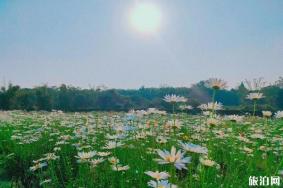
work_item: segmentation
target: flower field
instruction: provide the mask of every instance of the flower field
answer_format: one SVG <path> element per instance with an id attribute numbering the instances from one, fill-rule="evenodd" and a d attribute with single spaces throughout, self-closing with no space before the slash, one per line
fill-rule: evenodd
<path id="1" fill-rule="evenodd" d="M 222 0 L 218 1 L 200 0 L 55 0 L 51 1 L 27 0 L 0 0 L 0 188 L 283 188 L 283 0 Z"/>
<path id="2" fill-rule="evenodd" d="M 1 112 L 0 135 L 0 183 L 2 187 L 130 187 L 219 187 L 249 187 L 249 176 L 282 176 L 283 162 L 283 122 L 281 118 L 248 116 L 218 116 L 207 113 L 200 115 L 190 115 L 186 113 L 167 113 L 153 108 L 145 111 L 113 112 L 65 113 L 60 111 L 46 112 L 27 112 L 17 111 Z"/>

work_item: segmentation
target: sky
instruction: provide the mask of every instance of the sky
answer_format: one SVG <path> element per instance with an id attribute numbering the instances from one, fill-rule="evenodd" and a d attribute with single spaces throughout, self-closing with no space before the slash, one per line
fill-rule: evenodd
<path id="1" fill-rule="evenodd" d="M 103 84 L 111 88 L 122 88 L 157 87 L 161 85 L 166 85 L 178 87 L 187 86 L 212 77 L 223 78 L 232 87 L 238 85 L 242 80 L 263 77 L 269 82 L 277 80 L 279 76 L 283 76 L 283 0 L 277 0 L 153 0 L 149 1 L 141 0 L 50 0 L 46 1 L 32 0 L 0 0 L 0 85 L 10 82 L 25 87 L 32 87 L 47 84 L 51 86 L 58 86 L 63 83 L 78 87 L 87 88 Z M 139 32 L 131 26 L 129 19 L 131 11 L 136 4 L 143 2 L 151 3 L 161 12 L 162 18 L 158 30 L 149 34 Z"/>

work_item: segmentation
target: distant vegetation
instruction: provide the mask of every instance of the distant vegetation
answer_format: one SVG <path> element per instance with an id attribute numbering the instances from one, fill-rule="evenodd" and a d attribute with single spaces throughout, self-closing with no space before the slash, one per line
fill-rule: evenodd
<path id="1" fill-rule="evenodd" d="M 144 109 L 152 107 L 170 111 L 171 109 L 170 105 L 161 99 L 167 94 L 174 94 L 183 96 L 189 99 L 187 103 L 194 107 L 192 114 L 198 111 L 197 106 L 203 103 L 210 102 L 213 91 L 212 89 L 205 86 L 205 81 L 201 81 L 198 83 L 193 85 L 189 88 L 183 87 L 175 88 L 171 87 L 151 88 L 142 87 L 138 89 L 85 89 L 64 85 L 64 84 L 59 87 L 49 87 L 45 85 L 33 88 L 20 88 L 20 86 L 9 84 L 9 87 L 2 87 L 0 91 L 0 110 L 42 110 L 49 111 L 53 110 L 72 111 L 90 111 L 94 110 L 113 111 L 126 111 L 132 109 Z M 246 99 L 248 91 L 244 84 L 242 82 L 237 88 L 226 90 L 217 90 L 216 101 L 221 102 L 225 107 L 225 113 L 240 113 L 251 112 L 251 104 L 252 102 Z M 274 111 L 283 109 L 283 77 L 273 84 L 263 88 L 261 91 L 265 97 L 258 102 L 258 111 L 265 110 L 269 110 Z"/>

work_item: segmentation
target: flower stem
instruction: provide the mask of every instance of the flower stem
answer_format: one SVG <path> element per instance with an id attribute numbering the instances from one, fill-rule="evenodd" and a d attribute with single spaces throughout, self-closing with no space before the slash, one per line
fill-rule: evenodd
<path id="1" fill-rule="evenodd" d="M 212 112 L 211 116 L 213 117 L 215 112 L 215 101 L 216 89 L 213 89 L 212 101 L 213 105 L 212 108 Z"/>
<path id="2" fill-rule="evenodd" d="M 256 105 L 256 100 L 254 100 L 253 111 L 253 117 L 255 117 Z"/>

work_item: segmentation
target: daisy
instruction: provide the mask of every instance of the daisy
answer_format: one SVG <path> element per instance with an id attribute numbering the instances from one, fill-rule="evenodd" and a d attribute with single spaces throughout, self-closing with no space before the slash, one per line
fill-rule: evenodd
<path id="1" fill-rule="evenodd" d="M 263 117 L 264 117 L 268 118 L 272 116 L 272 112 L 270 111 L 262 111 L 262 113 Z"/>
<path id="2" fill-rule="evenodd" d="M 203 111 L 203 115 L 206 116 L 210 116 L 211 112 L 210 114 L 210 111 Z"/>
<path id="3" fill-rule="evenodd" d="M 157 136 L 156 138 L 156 142 L 162 144 L 168 143 L 167 142 L 167 138 L 166 138 L 162 136 Z"/>
<path id="4" fill-rule="evenodd" d="M 115 157 L 112 157 L 108 158 L 108 160 L 111 164 L 115 165 L 119 163 L 119 159 Z"/>
<path id="5" fill-rule="evenodd" d="M 275 114 L 275 118 L 279 119 L 282 118 L 283 118 L 283 111 L 277 111 Z"/>
<path id="6" fill-rule="evenodd" d="M 212 166 L 216 166 L 216 168 L 219 168 L 220 167 L 219 164 L 218 164 L 214 161 L 203 157 L 202 156 L 199 160 L 202 165 L 212 167 Z"/>
<path id="7" fill-rule="evenodd" d="M 147 115 L 147 112 L 144 110 L 137 110 L 136 113 L 138 117 L 144 117 L 142 116 Z"/>
<path id="8" fill-rule="evenodd" d="M 206 122 L 207 125 L 211 126 L 215 126 L 219 124 L 220 122 L 220 121 L 214 118 L 208 118 Z"/>
<path id="9" fill-rule="evenodd" d="M 188 101 L 186 100 L 188 99 L 182 96 L 178 96 L 174 94 L 170 95 L 165 95 L 164 99 L 162 99 L 166 102 L 171 103 L 184 102 Z"/>
<path id="10" fill-rule="evenodd" d="M 202 104 L 199 106 L 197 107 L 199 108 L 203 111 L 211 111 L 222 110 L 223 108 L 223 107 L 222 103 L 216 102 L 210 102 L 206 104 Z"/>
<path id="11" fill-rule="evenodd" d="M 165 150 L 157 150 L 157 152 L 162 159 L 154 159 L 160 164 L 167 164 L 171 163 L 174 164 L 175 167 L 180 170 L 183 169 L 187 169 L 186 164 L 191 162 L 191 157 L 184 157 L 185 151 L 183 154 L 180 150 L 176 151 L 176 149 L 173 145 L 171 149 L 171 154 L 169 151 Z"/>
<path id="12" fill-rule="evenodd" d="M 193 107 L 189 105 L 181 105 L 178 107 L 182 110 L 189 110 L 193 109 Z"/>
<path id="13" fill-rule="evenodd" d="M 242 148 L 243 151 L 250 154 L 251 152 L 252 154 L 253 150 L 245 146 L 245 147 Z"/>
<path id="14" fill-rule="evenodd" d="M 249 93 L 246 98 L 250 100 L 256 101 L 262 98 L 264 98 L 263 94 L 261 93 Z"/>
<path id="15" fill-rule="evenodd" d="M 103 162 L 104 161 L 106 160 L 102 158 L 97 158 L 99 159 L 94 159 L 90 161 L 91 165 L 94 167 Z"/>
<path id="16" fill-rule="evenodd" d="M 78 152 L 78 155 L 74 157 L 78 158 L 78 162 L 77 160 L 78 163 L 90 161 L 89 160 L 96 155 L 96 152 L 95 151 L 91 151 L 89 152 Z"/>
<path id="17" fill-rule="evenodd" d="M 46 164 L 48 163 L 44 162 L 42 163 L 38 163 L 31 167 L 30 168 L 31 171 L 37 171 L 35 170 L 40 169 L 48 165 Z"/>
<path id="18" fill-rule="evenodd" d="M 144 173 L 150 176 L 158 181 L 164 179 L 166 179 L 171 176 L 166 172 L 161 172 L 157 171 L 155 172 L 151 171 L 147 171 Z"/>
<path id="19" fill-rule="evenodd" d="M 104 149 L 113 149 L 117 147 L 119 147 L 123 145 L 121 142 L 116 142 L 110 141 L 106 144 L 106 146 L 102 148 Z"/>
<path id="20" fill-rule="evenodd" d="M 200 146 L 192 143 L 184 143 L 180 142 L 180 144 L 185 151 L 197 153 L 202 154 L 206 154 L 208 153 L 208 149 L 205 147 Z"/>
<path id="21" fill-rule="evenodd" d="M 181 122 L 181 120 L 180 122 L 177 118 L 176 120 L 170 120 L 166 123 L 166 127 L 176 128 L 177 129 L 181 129 L 182 125 L 183 126 Z"/>
<path id="22" fill-rule="evenodd" d="M 206 81 L 206 86 L 213 89 L 217 90 L 219 89 L 223 89 L 227 88 L 227 84 L 224 80 L 216 78 L 210 78 L 210 79 Z"/>
<path id="23" fill-rule="evenodd" d="M 49 160 L 54 160 L 59 159 L 59 156 L 56 156 L 55 153 L 49 153 L 45 154 L 46 157 L 44 158 L 48 161 Z"/>
<path id="24" fill-rule="evenodd" d="M 238 135 L 240 136 L 236 137 L 237 139 L 246 143 L 251 143 L 251 141 L 249 139 L 242 135 Z"/>
<path id="25" fill-rule="evenodd" d="M 113 165 L 112 168 L 114 171 L 125 171 L 129 169 L 130 167 L 128 165 L 124 166 L 118 165 Z"/>
<path id="26" fill-rule="evenodd" d="M 247 80 L 246 79 L 244 83 L 247 89 L 251 91 L 259 91 L 265 86 L 266 82 L 264 82 L 263 78 L 257 78 L 259 79 L 254 79 L 251 81 Z"/>
<path id="27" fill-rule="evenodd" d="M 97 152 L 97 155 L 101 157 L 103 157 L 107 156 L 111 154 L 110 152 Z"/>
<path id="28" fill-rule="evenodd" d="M 231 120 L 230 121 L 239 123 L 242 122 L 244 117 L 243 116 L 235 115 L 228 115 L 225 117 L 227 120 Z"/>
<path id="29" fill-rule="evenodd" d="M 152 180 L 148 182 L 148 186 L 155 188 L 177 188 L 177 186 L 168 182 L 168 180 L 154 181 Z"/>
<path id="30" fill-rule="evenodd" d="M 148 108 L 147 111 L 146 115 L 147 113 L 147 115 L 154 114 L 166 115 L 166 111 L 161 111 L 155 108 Z"/>

